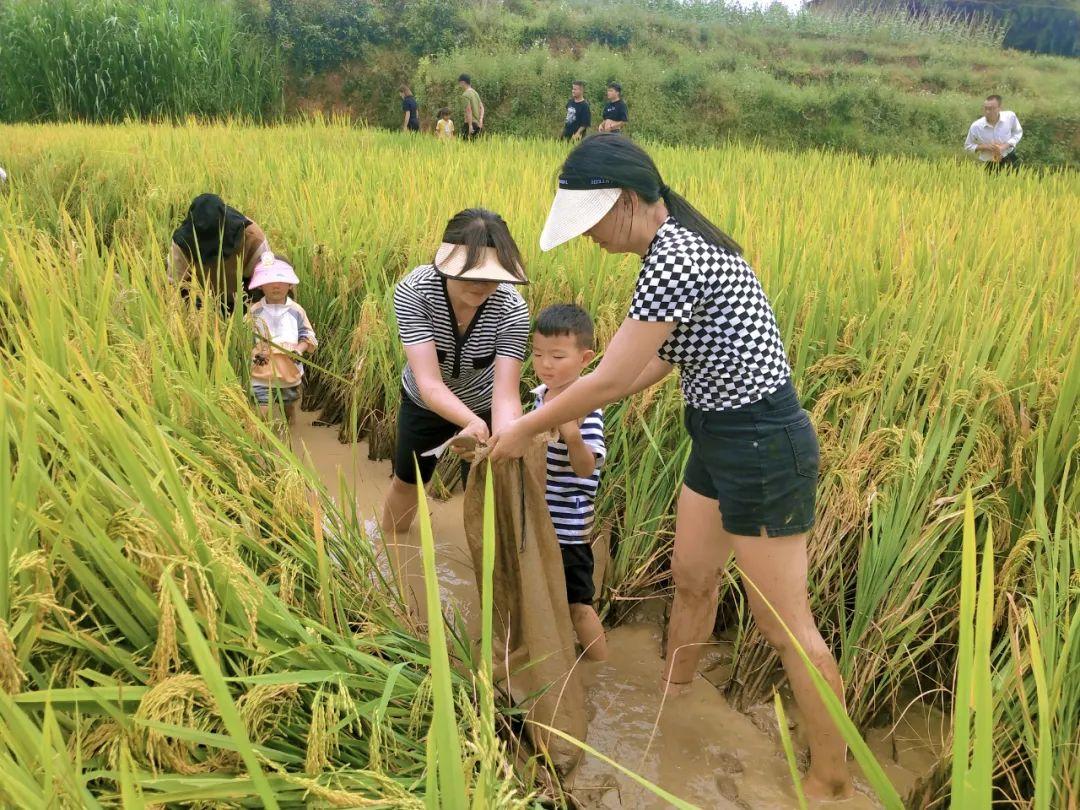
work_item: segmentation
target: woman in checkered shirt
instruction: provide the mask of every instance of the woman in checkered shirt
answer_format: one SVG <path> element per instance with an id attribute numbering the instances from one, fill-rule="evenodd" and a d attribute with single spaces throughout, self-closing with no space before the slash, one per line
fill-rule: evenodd
<path id="1" fill-rule="evenodd" d="M 695 675 L 702 644 L 708 640 L 717 613 L 719 577 L 734 553 L 758 628 L 779 653 L 808 729 L 812 760 L 803 787 L 818 798 L 843 798 L 853 793 L 844 744 L 785 625 L 839 697 L 844 695 L 839 669 L 810 612 L 807 585 L 807 532 L 813 526 L 819 450 L 814 428 L 798 401 L 777 323 L 766 295 L 738 245 L 665 184 L 649 155 L 625 136 L 600 134 L 575 147 L 563 165 L 558 190 L 539 244 L 544 251 L 584 234 L 608 253 L 637 253 L 643 261 L 629 312 L 594 372 L 582 377 L 551 403 L 512 422 L 493 437 L 495 460 L 520 456 L 531 437 L 656 384 L 678 366 L 692 448 L 679 501 L 672 567 L 675 590 L 668 636 L 663 688 L 689 684 Z"/>

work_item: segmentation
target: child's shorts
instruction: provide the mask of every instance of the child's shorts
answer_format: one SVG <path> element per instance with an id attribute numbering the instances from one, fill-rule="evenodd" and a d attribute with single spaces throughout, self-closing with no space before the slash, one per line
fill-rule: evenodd
<path id="1" fill-rule="evenodd" d="M 568 603 L 592 605 L 595 597 L 595 588 L 593 580 L 594 558 L 590 543 L 580 543 L 578 544 L 560 544 L 566 584 Z"/>
<path id="2" fill-rule="evenodd" d="M 273 396 L 276 402 L 284 405 L 288 405 L 298 400 L 300 396 L 301 386 L 287 387 L 273 387 L 258 383 L 252 383 L 252 394 L 257 404 L 265 406 L 270 404 L 271 390 L 273 391 Z"/>

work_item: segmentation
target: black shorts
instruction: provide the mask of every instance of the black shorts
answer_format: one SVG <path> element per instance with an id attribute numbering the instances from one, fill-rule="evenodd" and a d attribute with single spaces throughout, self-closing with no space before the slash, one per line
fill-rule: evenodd
<path id="1" fill-rule="evenodd" d="M 397 440 L 393 466 L 394 475 L 400 480 L 409 484 L 416 484 L 414 457 L 419 464 L 421 479 L 425 484 L 431 480 L 438 462 L 435 457 L 422 457 L 421 454 L 439 446 L 459 432 L 461 428 L 433 412 L 415 403 L 406 392 L 402 391 L 397 423 Z M 491 420 L 490 411 L 479 414 L 490 427 Z M 469 466 L 463 462 L 463 478 L 467 479 Z"/>
<path id="2" fill-rule="evenodd" d="M 691 452 L 684 476 L 684 484 L 696 493 L 718 501 L 725 531 L 742 536 L 760 536 L 762 528 L 771 537 L 794 535 L 808 531 L 814 524 L 820 453 L 817 437 L 808 415 L 800 406 L 794 387 L 789 381 L 776 391 L 756 403 L 733 410 L 709 412 L 686 407 L 684 419 L 692 440 Z"/>
<path id="3" fill-rule="evenodd" d="M 595 589 L 593 580 L 594 560 L 592 549 L 589 543 L 579 544 L 560 544 L 566 585 L 568 603 L 592 605 L 595 597 Z"/>

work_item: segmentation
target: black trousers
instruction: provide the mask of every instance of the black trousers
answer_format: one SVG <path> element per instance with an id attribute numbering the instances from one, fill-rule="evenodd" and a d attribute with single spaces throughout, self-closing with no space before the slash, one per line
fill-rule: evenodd
<path id="1" fill-rule="evenodd" d="M 986 166 L 988 171 L 993 172 L 997 172 L 1003 169 L 1013 171 L 1018 170 L 1021 164 L 1015 152 L 1011 152 L 1000 160 L 999 162 L 987 161 Z"/>

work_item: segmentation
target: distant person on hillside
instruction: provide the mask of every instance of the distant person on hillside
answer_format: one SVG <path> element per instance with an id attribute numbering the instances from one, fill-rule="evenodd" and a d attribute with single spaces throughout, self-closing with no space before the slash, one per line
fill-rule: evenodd
<path id="1" fill-rule="evenodd" d="M 485 108 L 477 91 L 472 87 L 471 78 L 468 74 L 460 74 L 458 82 L 463 94 L 464 104 L 464 124 L 462 137 L 466 139 L 473 139 L 481 135 L 484 125 Z"/>
<path id="2" fill-rule="evenodd" d="M 454 134 L 454 124 L 451 115 L 451 110 L 447 107 L 442 107 L 438 112 L 439 119 L 436 124 L 435 130 L 437 137 L 443 140 L 449 140 L 453 138 Z"/>
<path id="3" fill-rule="evenodd" d="M 408 132 L 418 132 L 420 127 L 417 102 L 408 86 L 403 84 L 399 89 L 399 94 L 402 100 L 401 108 L 403 112 L 402 130 Z"/>
<path id="4" fill-rule="evenodd" d="M 626 103 L 622 99 L 622 90 L 620 84 L 613 82 L 607 86 L 607 102 L 603 111 L 603 119 L 599 128 L 599 132 L 617 132 L 622 130 L 628 121 L 628 111 Z"/>
<path id="5" fill-rule="evenodd" d="M 575 80 L 572 84 L 572 98 L 567 102 L 565 123 L 562 135 L 562 139 L 576 141 L 583 137 L 591 123 L 591 111 L 589 103 L 584 99 L 584 82 Z"/>
<path id="6" fill-rule="evenodd" d="M 224 202 L 217 194 L 203 193 L 193 200 L 183 221 L 173 234 L 168 264 L 169 280 L 186 287 L 193 274 L 208 285 L 221 299 L 223 311 L 229 313 L 233 312 L 238 294 L 241 298 L 261 255 L 270 249 L 264 232 L 258 225 Z"/>
<path id="7" fill-rule="evenodd" d="M 971 124 L 965 144 L 965 150 L 975 154 L 980 161 L 984 162 L 989 170 L 999 170 L 1004 167 L 1015 169 L 1020 165 L 1014 150 L 1024 134 L 1015 112 L 1001 109 L 1002 101 L 1000 95 L 990 95 L 985 100 L 983 106 L 983 116 Z"/>

